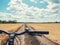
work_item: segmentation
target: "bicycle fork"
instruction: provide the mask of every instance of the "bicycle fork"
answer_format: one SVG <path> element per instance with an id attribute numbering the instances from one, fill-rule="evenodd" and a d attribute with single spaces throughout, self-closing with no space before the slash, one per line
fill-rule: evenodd
<path id="1" fill-rule="evenodd" d="M 15 33 L 11 33 L 9 37 L 8 45 L 14 45 L 14 39 L 16 35 Z"/>
<path id="2" fill-rule="evenodd" d="M 9 39 L 8 45 L 14 45 L 14 39 Z"/>

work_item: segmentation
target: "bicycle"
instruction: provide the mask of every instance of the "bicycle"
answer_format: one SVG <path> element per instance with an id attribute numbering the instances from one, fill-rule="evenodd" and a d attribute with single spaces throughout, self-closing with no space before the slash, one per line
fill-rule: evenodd
<path id="1" fill-rule="evenodd" d="M 49 32 L 47 31 L 32 31 L 26 28 L 24 32 L 19 33 L 13 32 L 9 33 L 5 31 L 1 30 L 0 29 L 0 34 L 4 33 L 9 35 L 8 43 L 5 45 L 14 45 L 14 40 L 18 35 L 22 35 L 26 33 L 29 35 L 35 36 L 38 35 L 36 36 L 41 36 L 43 34 L 49 34 Z"/>

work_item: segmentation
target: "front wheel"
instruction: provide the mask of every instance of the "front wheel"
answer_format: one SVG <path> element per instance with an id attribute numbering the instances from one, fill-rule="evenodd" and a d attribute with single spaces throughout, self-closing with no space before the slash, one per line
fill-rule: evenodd
<path id="1" fill-rule="evenodd" d="M 21 45 L 21 41 L 20 38 L 16 37 L 14 40 L 14 45 Z"/>
<path id="2" fill-rule="evenodd" d="M 21 45 L 21 41 L 20 38 L 16 37 L 14 40 L 14 45 Z M 7 44 L 8 45 L 8 41 Z"/>

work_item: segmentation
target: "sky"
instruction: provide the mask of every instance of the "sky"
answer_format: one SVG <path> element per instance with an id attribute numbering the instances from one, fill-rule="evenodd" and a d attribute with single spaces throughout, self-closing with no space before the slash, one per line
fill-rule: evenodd
<path id="1" fill-rule="evenodd" d="M 15 20 L 19 22 L 57 22 L 55 21 L 60 22 L 60 0 L 0 0 L 0 20 L 7 20 L 5 21 L 11 20 Z"/>

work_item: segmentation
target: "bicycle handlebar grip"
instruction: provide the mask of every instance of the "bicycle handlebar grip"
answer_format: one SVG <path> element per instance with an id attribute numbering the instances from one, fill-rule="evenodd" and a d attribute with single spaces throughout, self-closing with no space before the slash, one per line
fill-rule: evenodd
<path id="1" fill-rule="evenodd" d="M 3 33 L 9 34 L 8 33 L 2 30 L 0 30 L 0 34 Z"/>
<path id="2" fill-rule="evenodd" d="M 41 34 L 49 34 L 49 32 L 47 31 L 30 31 L 29 33 Z"/>

